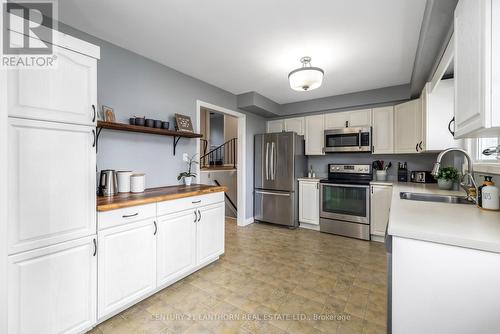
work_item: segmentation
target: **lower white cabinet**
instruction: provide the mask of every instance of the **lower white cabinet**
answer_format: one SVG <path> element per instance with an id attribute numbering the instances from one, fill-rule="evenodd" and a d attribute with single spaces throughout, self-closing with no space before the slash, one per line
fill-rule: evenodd
<path id="1" fill-rule="evenodd" d="M 188 210 L 182 212 L 161 217 L 158 220 L 157 249 L 157 285 L 160 286 L 167 284 L 193 268 L 196 264 L 196 223 L 198 219 L 198 215 L 196 210 Z"/>
<path id="2" fill-rule="evenodd" d="M 377 241 L 383 241 L 385 234 L 386 229 L 389 219 L 392 195 L 392 185 L 371 185 L 370 217 L 371 230 L 372 240 Z"/>
<path id="3" fill-rule="evenodd" d="M 95 324 L 96 318 L 96 301 L 97 259 L 94 246 L 95 236 L 90 236 L 14 255 L 8 257 L 8 334 L 45 334 L 62 333 L 67 334 L 84 332 Z"/>
<path id="4" fill-rule="evenodd" d="M 198 217 L 196 225 L 196 232 L 197 258 L 196 263 L 199 265 L 209 260 L 224 253 L 224 207 L 224 203 L 219 203 L 213 205 L 202 207 L 198 210 Z"/>
<path id="5" fill-rule="evenodd" d="M 303 223 L 319 225 L 319 180 L 299 180 L 299 221 Z"/>
<path id="6" fill-rule="evenodd" d="M 98 232 L 98 317 L 101 318 L 139 299 L 156 288 L 156 229 L 154 218 L 103 230 Z"/>

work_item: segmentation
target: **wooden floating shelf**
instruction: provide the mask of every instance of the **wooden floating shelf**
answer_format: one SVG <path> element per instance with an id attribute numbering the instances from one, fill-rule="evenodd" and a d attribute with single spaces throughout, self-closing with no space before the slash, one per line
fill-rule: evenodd
<path id="1" fill-rule="evenodd" d="M 99 137 L 100 133 L 102 129 L 107 129 L 120 131 L 142 133 L 160 135 L 166 136 L 170 136 L 174 138 L 174 156 L 177 144 L 180 138 L 201 138 L 203 135 L 197 133 L 193 133 L 184 131 L 166 130 L 167 129 L 154 128 L 143 126 L 133 125 L 121 123 L 98 121 L 97 124 L 97 141 Z"/>

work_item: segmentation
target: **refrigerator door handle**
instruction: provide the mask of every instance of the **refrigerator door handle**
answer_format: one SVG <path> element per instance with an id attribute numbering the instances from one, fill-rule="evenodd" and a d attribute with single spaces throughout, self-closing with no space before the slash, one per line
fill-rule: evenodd
<path id="1" fill-rule="evenodd" d="M 265 191 L 255 190 L 255 193 L 266 195 L 272 195 L 281 196 L 290 197 L 290 193 L 285 193 L 271 192 Z"/>
<path id="2" fill-rule="evenodd" d="M 265 168 L 266 180 L 269 180 L 269 142 L 266 143 L 265 158 Z"/>
<path id="3" fill-rule="evenodd" d="M 271 145 L 272 155 L 272 180 L 275 180 L 276 176 L 276 171 L 277 157 L 277 153 L 275 149 L 275 142 L 273 141 Z"/>

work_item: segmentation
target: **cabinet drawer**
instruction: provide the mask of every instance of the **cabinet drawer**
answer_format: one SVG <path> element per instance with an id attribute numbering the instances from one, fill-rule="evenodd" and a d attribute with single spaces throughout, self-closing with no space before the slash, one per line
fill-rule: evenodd
<path id="1" fill-rule="evenodd" d="M 151 203 L 153 204 L 149 204 L 113 210 L 102 212 L 98 212 L 98 230 L 101 230 L 145 219 L 152 218 L 156 216 L 156 203 Z"/>
<path id="2" fill-rule="evenodd" d="M 161 202 L 157 203 L 157 216 L 160 216 L 194 208 L 198 207 L 212 204 L 222 202 L 224 201 L 224 192 L 218 192 L 216 193 L 189 197 L 173 200 Z"/>

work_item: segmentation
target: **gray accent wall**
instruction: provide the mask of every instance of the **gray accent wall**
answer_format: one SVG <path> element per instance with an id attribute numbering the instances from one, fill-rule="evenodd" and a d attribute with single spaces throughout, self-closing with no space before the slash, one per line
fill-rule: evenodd
<path id="1" fill-rule="evenodd" d="M 129 117 L 134 115 L 173 121 L 174 114 L 178 113 L 190 116 L 195 123 L 196 101 L 199 100 L 233 110 L 237 110 L 237 99 L 235 95 L 122 48 L 92 36 L 59 22 L 59 29 L 63 32 L 101 47 L 101 58 L 98 62 L 97 76 L 98 86 L 98 104 L 113 107 L 118 122 L 127 122 Z M 97 170 L 105 169 L 128 170 L 146 173 L 146 187 L 155 187 L 180 184 L 175 177 L 187 167 L 182 160 L 182 153 L 194 154 L 196 150 L 196 142 L 192 139 L 181 139 L 177 147 L 177 155 L 173 156 L 173 138 L 153 135 L 103 130 L 99 140 L 99 150 L 97 156 Z M 262 117 L 239 110 L 247 115 L 246 140 L 246 154 L 247 168 L 245 172 L 246 178 L 246 218 L 253 217 L 253 135 L 265 131 L 265 121 Z"/>

